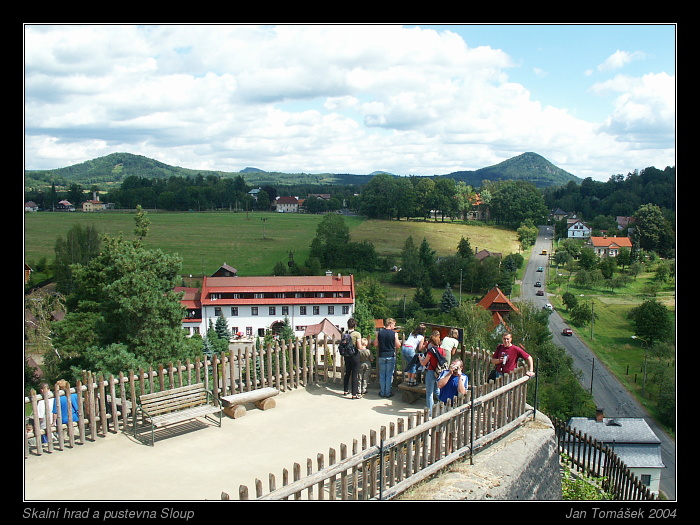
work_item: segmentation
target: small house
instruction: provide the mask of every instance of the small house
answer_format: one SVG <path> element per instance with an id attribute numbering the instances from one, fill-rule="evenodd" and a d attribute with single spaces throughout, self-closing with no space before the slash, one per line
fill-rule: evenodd
<path id="1" fill-rule="evenodd" d="M 572 223 L 567 226 L 567 238 L 586 238 L 590 237 L 591 233 L 591 228 L 581 221 L 577 219 L 576 221 Z"/>
<path id="2" fill-rule="evenodd" d="M 661 455 L 661 441 L 654 433 L 644 418 L 626 417 L 605 418 L 603 410 L 599 408 L 594 418 L 578 417 L 573 417 L 568 421 L 568 426 L 609 447 L 641 481 L 652 492 L 658 495 L 660 483 L 661 469 L 665 468 Z"/>
<path id="3" fill-rule="evenodd" d="M 592 247 L 595 253 L 600 257 L 616 257 L 622 248 L 632 249 L 632 242 L 630 238 L 626 237 L 609 237 L 605 236 L 603 237 L 590 237 L 590 238 L 587 244 Z"/>

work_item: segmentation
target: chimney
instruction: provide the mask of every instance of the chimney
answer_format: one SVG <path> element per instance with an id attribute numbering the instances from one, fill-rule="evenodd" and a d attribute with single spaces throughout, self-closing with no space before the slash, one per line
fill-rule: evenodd
<path id="1" fill-rule="evenodd" d="M 603 421 L 604 416 L 604 412 L 603 408 L 598 407 L 596 410 L 596 422 L 600 423 L 601 422 Z"/>

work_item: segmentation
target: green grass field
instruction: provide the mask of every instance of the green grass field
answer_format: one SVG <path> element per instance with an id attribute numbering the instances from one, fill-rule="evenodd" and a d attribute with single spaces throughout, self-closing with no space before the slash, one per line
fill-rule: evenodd
<path id="1" fill-rule="evenodd" d="M 147 247 L 160 249 L 167 253 L 177 253 L 183 260 L 182 275 L 210 275 L 225 262 L 236 268 L 240 275 L 269 275 L 278 261 L 286 262 L 292 250 L 296 261 L 302 263 L 307 259 L 311 242 L 323 215 L 264 213 L 232 213 L 228 212 L 186 213 L 149 212 L 150 227 L 146 241 Z M 518 247 L 514 232 L 491 227 L 425 221 L 377 221 L 355 216 L 344 216 L 354 241 L 371 240 L 380 256 L 399 255 L 407 236 L 412 235 L 417 245 L 425 237 L 438 255 L 455 254 L 460 237 L 468 238 L 473 248 L 484 248 L 506 254 L 516 252 Z M 99 232 L 114 236 L 122 233 L 127 238 L 133 238 L 135 212 L 81 213 L 53 213 L 42 212 L 24 214 L 24 233 L 25 261 L 31 266 L 45 257 L 48 262 L 54 259 L 54 245 L 57 237 L 64 237 L 74 224 L 93 225 Z"/>

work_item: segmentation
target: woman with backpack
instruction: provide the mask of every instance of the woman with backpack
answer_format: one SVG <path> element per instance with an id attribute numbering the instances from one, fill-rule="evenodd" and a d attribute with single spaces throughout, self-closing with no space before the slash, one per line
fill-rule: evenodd
<path id="1" fill-rule="evenodd" d="M 426 402 L 426 406 L 428 410 L 428 417 L 431 417 L 432 409 L 435 400 L 434 396 L 439 396 L 439 390 L 437 383 L 436 371 L 440 365 L 446 363 L 445 352 L 441 345 L 440 331 L 433 330 L 428 341 L 426 350 L 420 362 L 425 368 Z"/>
<path id="2" fill-rule="evenodd" d="M 344 356 L 345 370 L 343 382 L 344 386 L 344 395 L 346 396 L 352 391 L 352 399 L 360 399 L 359 384 L 360 358 L 360 353 L 358 349 L 358 343 L 361 338 L 361 334 L 356 330 L 356 321 L 353 317 L 347 320 L 348 330 L 350 335 L 352 344 L 352 351 L 346 352 Z"/>

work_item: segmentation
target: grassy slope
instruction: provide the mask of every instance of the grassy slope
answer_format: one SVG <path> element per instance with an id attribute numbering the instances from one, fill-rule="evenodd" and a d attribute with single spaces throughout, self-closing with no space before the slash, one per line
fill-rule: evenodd
<path id="1" fill-rule="evenodd" d="M 212 212 L 208 213 L 149 213 L 150 225 L 147 246 L 171 253 L 178 253 L 183 259 L 183 274 L 211 274 L 225 262 L 237 268 L 242 275 L 270 274 L 276 261 L 288 261 L 288 252 L 292 249 L 296 261 L 303 263 L 308 256 L 310 243 L 323 216 L 301 214 Z M 454 254 L 461 236 L 468 238 L 474 247 L 509 253 L 517 250 L 514 232 L 495 228 L 438 222 L 402 221 L 369 221 L 360 217 L 346 216 L 345 221 L 351 231 L 351 238 L 356 241 L 371 240 L 380 255 L 399 255 L 407 236 L 412 235 L 417 245 L 425 237 L 438 255 Z M 133 237 L 134 213 L 40 213 L 24 214 L 25 248 L 25 259 L 30 265 L 45 256 L 50 262 L 54 256 L 53 246 L 57 237 L 66 235 L 73 224 L 93 225 L 98 231 L 111 235 L 118 235 L 121 231 L 127 239 Z"/>

